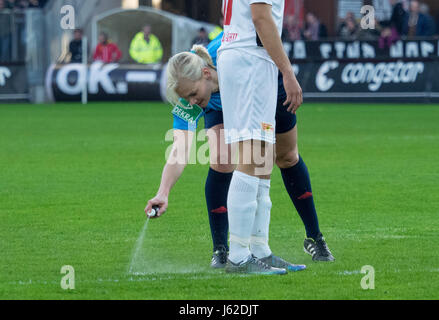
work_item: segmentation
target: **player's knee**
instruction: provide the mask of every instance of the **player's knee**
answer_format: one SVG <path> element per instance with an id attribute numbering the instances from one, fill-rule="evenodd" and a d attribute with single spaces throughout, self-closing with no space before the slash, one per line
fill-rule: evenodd
<path id="1" fill-rule="evenodd" d="M 293 150 L 290 151 L 286 153 L 281 153 L 276 155 L 276 163 L 279 168 L 288 168 L 292 167 L 298 163 L 299 161 L 299 154 Z"/>
<path id="2" fill-rule="evenodd" d="M 216 153 L 212 153 L 210 157 L 210 163 L 212 168 L 217 171 L 222 172 L 230 172 L 234 170 L 234 166 L 232 163 L 231 159 L 231 155 L 227 152 L 220 152 Z"/>

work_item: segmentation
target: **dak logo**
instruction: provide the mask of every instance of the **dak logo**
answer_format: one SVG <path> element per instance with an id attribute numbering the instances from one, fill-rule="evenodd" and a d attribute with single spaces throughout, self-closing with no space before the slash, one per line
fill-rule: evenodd
<path id="1" fill-rule="evenodd" d="M 100 86 L 104 92 L 108 94 L 127 94 L 127 87 L 119 84 L 116 88 L 111 79 L 110 73 L 118 68 L 119 64 L 110 63 L 105 65 L 101 62 L 96 62 L 90 65 L 90 70 L 85 66 L 81 64 L 70 64 L 62 67 L 56 75 L 56 81 L 57 85 L 61 91 L 67 94 L 72 95 L 80 94 L 88 78 L 88 92 L 92 94 L 98 94 Z M 71 83 L 69 80 L 69 73 L 77 73 L 77 79 L 75 83 Z"/>

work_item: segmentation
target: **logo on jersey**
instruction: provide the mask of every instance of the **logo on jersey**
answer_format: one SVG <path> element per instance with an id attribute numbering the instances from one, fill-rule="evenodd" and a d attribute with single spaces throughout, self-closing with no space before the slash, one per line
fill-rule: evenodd
<path id="1" fill-rule="evenodd" d="M 192 105 L 186 100 L 182 98 L 180 98 L 179 102 L 179 106 L 184 109 L 187 110 L 191 110 L 193 109 L 193 105 Z"/>
<path id="2" fill-rule="evenodd" d="M 189 102 L 184 99 L 181 98 L 177 104 L 173 107 L 172 114 L 173 114 L 178 117 L 185 121 L 186 121 L 192 124 L 195 124 L 199 118 L 200 118 L 203 113 L 203 109 L 197 105 L 190 105 Z"/>
<path id="3" fill-rule="evenodd" d="M 238 33 L 232 33 L 228 32 L 230 33 L 224 33 L 222 40 L 222 42 L 231 42 L 235 41 L 238 37 Z"/>
<path id="4" fill-rule="evenodd" d="M 262 129 L 265 133 L 272 134 L 274 133 L 274 127 L 273 125 L 268 123 L 262 122 L 261 125 Z"/>

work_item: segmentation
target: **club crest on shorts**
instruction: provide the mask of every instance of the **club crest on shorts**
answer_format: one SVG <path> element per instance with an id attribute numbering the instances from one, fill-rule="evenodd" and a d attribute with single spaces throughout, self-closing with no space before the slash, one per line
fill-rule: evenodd
<path id="1" fill-rule="evenodd" d="M 274 134 L 274 127 L 273 125 L 268 123 L 262 122 L 261 125 L 262 131 L 266 133 L 267 134 Z"/>

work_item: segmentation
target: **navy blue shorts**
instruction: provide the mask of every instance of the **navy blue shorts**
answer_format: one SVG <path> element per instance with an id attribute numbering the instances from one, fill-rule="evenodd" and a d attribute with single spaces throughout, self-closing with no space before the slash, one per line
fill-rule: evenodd
<path id="1" fill-rule="evenodd" d="M 291 113 L 287 111 L 287 107 L 282 105 L 286 99 L 286 94 L 283 85 L 283 80 L 281 75 L 279 75 L 278 82 L 278 97 L 276 109 L 276 114 L 275 118 L 276 122 L 276 134 L 280 134 L 288 132 L 296 126 L 297 120 L 296 115 Z M 204 116 L 205 125 L 205 129 L 209 129 L 216 125 L 223 123 L 223 115 L 222 111 L 218 111 L 213 109 L 209 109 Z"/>
<path id="2" fill-rule="evenodd" d="M 276 134 L 280 134 L 288 132 L 296 126 L 297 120 L 296 115 L 291 113 L 287 111 L 287 107 L 282 105 L 284 104 L 285 99 L 281 100 L 278 100 L 276 112 L 276 125 L 275 130 Z"/>
<path id="3" fill-rule="evenodd" d="M 213 109 L 210 109 L 206 111 L 204 117 L 205 124 L 205 128 L 206 130 L 211 128 L 219 124 L 223 124 L 223 113 L 222 111 L 218 111 Z"/>
<path id="4" fill-rule="evenodd" d="M 276 112 L 276 134 L 280 134 L 285 133 L 289 131 L 295 127 L 297 122 L 296 115 L 287 112 L 287 107 L 283 106 L 285 99 L 279 99 L 278 102 Z M 211 109 L 205 113 L 204 117 L 205 125 L 205 129 L 209 129 L 219 124 L 223 124 L 223 115 L 222 111 L 219 111 Z"/>
<path id="5" fill-rule="evenodd" d="M 285 90 L 283 84 L 283 79 L 281 74 L 279 71 L 278 84 L 278 93 L 275 120 L 276 118 L 276 134 L 280 134 L 288 132 L 296 126 L 297 120 L 296 115 L 291 113 L 287 111 L 287 106 L 282 106 L 286 99 L 286 95 Z"/>

